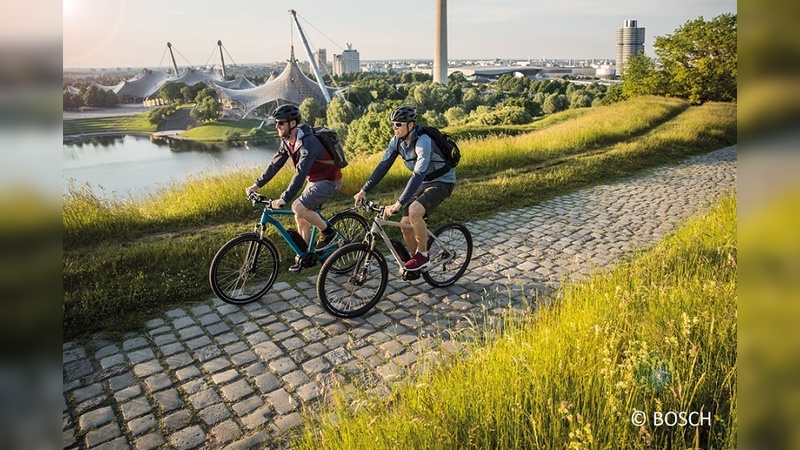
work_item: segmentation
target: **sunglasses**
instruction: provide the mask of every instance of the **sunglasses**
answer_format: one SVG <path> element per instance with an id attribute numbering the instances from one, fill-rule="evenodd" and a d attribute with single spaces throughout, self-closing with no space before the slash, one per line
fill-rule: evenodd
<path id="1" fill-rule="evenodd" d="M 391 124 L 395 127 L 393 128 L 400 128 L 406 124 L 407 123 L 399 122 L 394 122 Z"/>
<path id="2" fill-rule="evenodd" d="M 280 121 L 275 121 L 275 125 L 278 126 L 282 126 L 287 123 L 289 122 L 285 120 L 278 120 Z"/>

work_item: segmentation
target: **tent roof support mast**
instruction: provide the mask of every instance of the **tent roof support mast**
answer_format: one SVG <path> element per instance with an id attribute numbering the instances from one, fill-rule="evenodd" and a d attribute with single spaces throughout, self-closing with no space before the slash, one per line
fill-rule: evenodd
<path id="1" fill-rule="evenodd" d="M 330 95 L 325 85 L 316 62 L 314 59 L 308 43 L 297 18 L 294 10 L 288 10 L 294 20 L 308 57 L 313 71 L 323 95 L 329 104 L 331 101 Z"/>

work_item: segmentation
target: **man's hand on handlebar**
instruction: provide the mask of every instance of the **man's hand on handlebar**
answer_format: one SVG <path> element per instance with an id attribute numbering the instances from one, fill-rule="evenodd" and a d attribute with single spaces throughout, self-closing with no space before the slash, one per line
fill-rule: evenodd
<path id="1" fill-rule="evenodd" d="M 254 194 L 258 192 L 259 186 L 255 184 L 253 184 L 253 185 L 247 188 L 246 189 L 245 191 L 248 198 L 249 198 Z"/>
<path id="2" fill-rule="evenodd" d="M 395 202 L 395 203 L 384 208 L 383 215 L 383 219 L 387 219 L 393 215 L 397 212 L 402 208 L 402 206 L 399 202 Z"/>
<path id="3" fill-rule="evenodd" d="M 354 197 L 354 206 L 358 207 L 362 205 L 366 200 L 366 194 L 363 190 L 359 190 L 359 191 Z"/>

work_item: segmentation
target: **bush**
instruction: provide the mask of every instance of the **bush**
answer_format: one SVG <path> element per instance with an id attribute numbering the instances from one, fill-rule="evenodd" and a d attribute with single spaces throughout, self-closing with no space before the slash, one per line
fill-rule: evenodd
<path id="1" fill-rule="evenodd" d="M 496 125 L 517 125 L 530 123 L 533 119 L 529 113 L 524 108 L 516 106 L 509 107 L 504 107 L 478 116 L 476 123 L 489 126 Z"/>
<path id="2" fill-rule="evenodd" d="M 168 116 L 174 113 L 178 110 L 178 106 L 175 104 L 167 104 L 169 105 L 162 106 L 148 112 L 148 120 L 151 124 L 156 125 L 160 125 L 164 120 Z"/>
<path id="3" fill-rule="evenodd" d="M 238 141 L 241 137 L 241 132 L 237 130 L 227 130 L 223 133 L 223 137 L 226 142 L 231 142 Z"/>

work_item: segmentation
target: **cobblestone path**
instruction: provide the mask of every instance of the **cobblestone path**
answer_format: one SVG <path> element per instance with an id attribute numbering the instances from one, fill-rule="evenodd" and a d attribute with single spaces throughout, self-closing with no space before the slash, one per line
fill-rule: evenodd
<path id="1" fill-rule="evenodd" d="M 214 299 L 172 310 L 146 323 L 146 332 L 126 335 L 124 340 L 113 342 L 96 335 L 84 343 L 66 342 L 63 346 L 63 448 L 115 449 L 194 448 L 253 448 L 276 445 L 283 432 L 300 424 L 302 408 L 318 403 L 331 383 L 364 382 L 379 386 L 406 370 L 414 370 L 421 361 L 431 335 L 457 346 L 449 331 L 468 326 L 470 317 L 497 313 L 525 295 L 549 294 L 565 279 L 580 279 L 594 270 L 609 268 L 625 253 L 651 245 L 727 193 L 736 192 L 736 147 L 730 147 L 607 185 L 588 188 L 527 207 L 467 223 L 476 244 L 471 268 L 455 286 L 433 290 L 421 280 L 410 283 L 391 278 L 386 294 L 373 310 L 357 320 L 336 320 L 322 310 L 314 293 L 314 277 L 293 287 L 279 281 L 263 299 L 239 308 Z"/>

